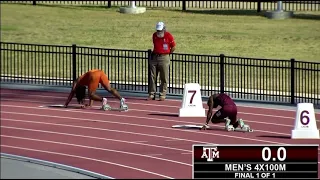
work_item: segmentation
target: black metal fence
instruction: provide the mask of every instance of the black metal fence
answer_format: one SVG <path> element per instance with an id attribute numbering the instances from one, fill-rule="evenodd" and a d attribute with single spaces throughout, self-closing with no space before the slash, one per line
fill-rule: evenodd
<path id="1" fill-rule="evenodd" d="M 305 62 L 295 61 L 294 59 L 288 60 L 276 60 L 226 56 L 222 54 L 218 56 L 210 55 L 201 55 L 173 53 L 171 57 L 169 88 L 168 93 L 174 95 L 183 95 L 183 88 L 186 83 L 200 83 L 202 94 L 205 98 L 216 92 L 223 92 L 229 94 L 236 99 L 294 104 L 301 102 L 310 102 L 320 106 L 320 63 Z M 89 47 L 44 45 L 1 42 L 1 82 L 20 83 L 59 86 L 70 86 L 73 79 L 86 72 L 91 69 L 101 69 L 105 71 L 114 87 L 123 91 L 148 93 L 148 60 L 151 54 L 151 50 L 141 51 L 133 50 L 106 49 Z"/>
<path id="2" fill-rule="evenodd" d="M 215 1 L 135 1 L 137 6 L 152 7 L 178 8 L 182 8 L 184 10 L 195 8 L 200 9 L 230 9 L 237 10 L 241 9 L 242 10 L 257 10 L 258 12 L 268 10 L 276 10 L 277 6 L 276 1 L 262 1 L 258 0 L 254 1 L 229 1 L 217 0 Z M 32 0 L 34 1 L 1 1 L 1 3 L 26 3 L 35 5 L 39 4 L 70 5 L 100 6 L 112 7 L 113 6 L 129 6 L 131 1 L 113 1 L 109 0 L 101 1 L 38 1 Z M 290 11 L 320 11 L 320 1 L 283 1 L 283 9 Z"/>

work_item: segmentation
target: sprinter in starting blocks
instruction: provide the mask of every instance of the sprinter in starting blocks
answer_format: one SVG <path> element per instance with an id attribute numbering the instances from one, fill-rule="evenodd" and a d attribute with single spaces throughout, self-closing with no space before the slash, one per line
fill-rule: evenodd
<path id="1" fill-rule="evenodd" d="M 231 97 L 226 94 L 222 93 L 218 94 L 214 94 L 209 97 L 207 104 L 209 107 L 209 109 L 207 114 L 206 123 L 202 126 L 201 130 L 205 130 L 209 127 L 208 124 L 210 120 L 213 124 L 221 123 L 225 122 L 225 129 L 228 131 L 238 131 L 249 132 L 253 132 L 249 125 L 245 124 L 243 120 L 241 119 L 237 119 L 237 107 L 235 103 L 231 98 Z M 213 108 L 217 108 L 219 106 L 221 107 L 216 113 L 212 115 Z M 240 125 L 240 129 L 238 128 Z"/>
<path id="2" fill-rule="evenodd" d="M 113 95 L 115 97 L 120 100 L 121 105 L 119 106 L 121 107 L 125 104 L 125 100 L 114 87 L 113 89 L 107 76 L 104 72 L 104 71 L 97 69 L 93 69 L 89 71 L 78 77 L 73 83 L 71 91 L 64 105 L 64 107 L 68 108 L 68 105 L 74 96 L 75 95 L 79 104 L 81 104 L 81 108 L 92 107 L 94 101 L 101 102 L 103 106 L 107 104 L 107 98 L 105 97 L 101 97 L 97 94 L 96 93 L 97 87 L 98 89 L 99 84 L 107 91 Z M 88 86 L 88 92 L 89 104 L 84 104 L 84 102 L 86 95 L 86 90 Z"/>

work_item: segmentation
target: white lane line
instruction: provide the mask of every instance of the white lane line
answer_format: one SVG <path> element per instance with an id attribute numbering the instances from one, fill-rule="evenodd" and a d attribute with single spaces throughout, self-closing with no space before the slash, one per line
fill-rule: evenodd
<path id="1" fill-rule="evenodd" d="M 150 156 L 142 154 L 129 152 L 123 151 L 114 150 L 105 148 L 101 148 L 89 146 L 81 145 L 77 144 L 67 143 L 62 142 L 45 140 L 31 138 L 27 138 L 15 136 L 2 135 L 2 133 L 0 136 L 3 137 L 15 139 L 19 139 L 24 140 L 34 141 L 46 143 L 56 144 L 70 146 L 79 147 L 88 149 L 92 149 L 97 150 L 106 151 L 118 153 L 130 155 L 135 156 L 143 157 L 153 159 L 155 159 L 172 163 L 188 166 L 192 166 L 193 165 L 181 162 L 168 159 L 155 157 Z"/>
<path id="2" fill-rule="evenodd" d="M 289 109 L 283 108 L 264 107 L 255 106 L 251 105 L 245 105 L 239 104 L 236 106 L 242 107 L 246 107 L 254 109 L 268 109 L 272 110 L 283 111 L 296 112 L 296 110 Z M 62 99 L 67 99 L 64 97 L 52 96 L 42 95 L 26 94 L 26 96 L 33 96 L 53 98 Z M 148 106 L 150 105 L 155 106 L 172 107 L 180 107 L 178 106 L 171 106 L 163 105 L 147 104 L 143 104 Z M 182 103 L 182 101 L 180 100 L 171 99 L 167 99 L 167 101 L 170 101 Z M 17 94 L 15 93 L 1 92 L 1 94 L 9 94 L 7 95 L 13 94 Z M 69 92 L 64 93 L 54 92 L 48 92 L 49 94 L 52 93 L 65 94 Z M 132 98 L 136 100 L 141 100 L 141 98 Z M 203 102 L 203 105 L 206 105 L 206 102 Z M 109 101 L 112 102 L 119 102 L 117 101 Z M 315 114 L 320 114 L 320 113 L 315 112 L 317 113 Z M 260 106 L 262 106 L 261 104 Z"/>
<path id="3" fill-rule="evenodd" d="M 106 131 L 112 132 L 123 133 L 127 134 L 144 136 L 156 138 L 171 139 L 176 139 L 181 141 L 185 141 L 194 143 L 198 143 L 203 144 L 201 143 L 208 144 L 210 142 L 192 140 L 179 138 L 176 138 L 168 136 L 164 136 L 148 134 L 132 132 L 128 131 L 123 131 L 111 129 L 103 128 L 97 128 L 88 126 L 88 127 L 74 125 L 62 124 L 50 123 L 34 121 L 22 120 L 13 119 L 5 118 L 1 118 L 1 121 L 10 121 L 24 123 L 43 124 L 55 126 L 66 127 L 76 128 L 93 130 Z"/>
<path id="4" fill-rule="evenodd" d="M 169 130 L 173 130 L 173 128 L 170 128 L 155 126 L 142 125 L 138 124 L 124 123 L 110 121 L 104 120 L 100 120 L 88 119 L 80 118 L 82 119 L 77 118 L 57 116 L 44 115 L 34 114 L 23 113 L 13 112 L 9 112 L 13 114 L 18 114 L 34 116 L 45 117 L 57 118 L 64 119 L 74 119 L 80 121 L 95 121 L 104 123 L 123 124 L 135 126 L 145 127 L 152 128 L 164 129 Z M 276 144 L 284 144 L 289 145 L 285 143 L 283 143 L 273 141 L 261 140 L 259 139 L 249 138 L 238 136 L 233 136 L 224 134 L 210 133 L 212 132 L 208 133 L 203 131 L 191 131 L 180 129 L 175 129 L 175 131 L 178 131 L 191 133 L 204 134 L 219 136 L 232 138 L 237 139 L 241 139 L 253 141 Z M 151 118 L 140 117 L 136 116 L 136 118 L 140 118 L 151 119 Z M 82 111 L 69 111 L 72 112 L 76 112 L 78 113 Z M 8 113 L 8 111 L 2 111 L 2 113 Z M 61 110 L 59 111 L 63 111 L 65 110 Z M 21 106 L 22 108 L 24 107 L 22 106 Z"/>
<path id="5" fill-rule="evenodd" d="M 162 154 L 147 154 L 145 155 L 152 156 L 162 156 Z"/>
<path id="6" fill-rule="evenodd" d="M 154 106 L 165 107 L 180 108 L 180 106 L 165 105 L 157 104 L 140 103 L 132 102 L 129 101 L 126 103 L 130 104 L 134 104 L 146 106 Z M 271 117 L 283 118 L 290 119 L 295 118 L 293 117 L 281 116 L 277 116 L 265 114 L 259 114 L 243 112 L 238 112 L 242 114 L 255 115 Z M 48 98 L 53 99 L 66 99 L 63 97 L 54 96 L 40 95 L 26 94 L 26 96 L 32 96 Z M 262 109 L 280 110 L 282 109 L 272 108 L 266 108 L 250 106 L 242 106 L 245 107 L 249 107 L 255 109 L 253 108 Z M 119 101 L 108 100 L 110 101 L 108 102 L 114 102 L 119 103 Z M 10 94 L 14 95 L 16 93 L 0 93 L 3 94 Z M 319 114 L 320 116 L 320 113 L 315 112 L 315 114 Z M 291 111 L 289 110 L 284 110 L 283 108 L 283 111 Z M 38 102 L 41 103 L 43 103 L 43 101 Z M 294 110 L 290 110 L 294 112 L 296 111 Z M 138 100 L 142 100 L 140 99 L 135 99 Z M 241 108 L 241 105 L 237 105 L 240 106 Z M 319 121 L 320 123 L 320 120 L 316 120 Z M 14 100 L 17 101 L 19 100 Z M 5 99 L 4 97 L 3 99 Z M 205 106 L 205 103 L 204 104 Z"/>
<path id="7" fill-rule="evenodd" d="M 195 124 L 195 122 L 180 121 L 167 119 L 153 118 L 146 117 L 140 116 L 123 115 L 119 114 L 108 114 L 108 116 L 124 117 L 140 119 L 149 119 L 155 121 L 165 121 L 179 123 L 188 123 Z M 55 109 L 47 108 L 27 107 L 23 106 L 7 105 L 2 105 L 0 106 L 9 107 L 21 108 L 34 109 L 45 109 L 51 111 L 63 111 L 79 113 L 88 114 L 93 114 L 92 112 L 88 112 L 79 110 L 75 110 Z M 284 135 L 289 135 L 291 134 L 282 133 L 278 132 L 270 131 L 255 129 L 254 126 L 250 126 L 257 132 L 260 132 L 273 134 Z M 32 114 L 22 113 L 7 111 L 3 111 L 0 113 L 2 113 L 23 114 L 35 116 L 43 116 L 45 117 L 47 115 Z M 94 115 L 105 115 L 107 114 L 103 113 L 94 112 Z M 223 128 L 223 126 L 215 125 L 214 124 L 210 126 L 216 127 Z M 80 120 L 82 119 L 69 117 L 68 119 L 73 119 L 78 120 L 82 121 Z M 92 120 L 89 121 L 103 122 L 101 121 L 92 119 Z M 54 117 L 61 118 L 61 116 L 51 116 L 49 117 Z M 140 125 L 143 126 L 147 127 L 147 125 Z M 279 126 L 281 125 L 277 124 L 275 124 Z M 104 121 L 107 122 L 111 122 L 109 121 Z M 126 123 L 123 123 L 123 124 L 127 124 Z M 128 124 L 130 124 L 131 123 L 127 123 Z"/>
<path id="8" fill-rule="evenodd" d="M 5 145 L 1 143 L 0 146 L 3 147 L 9 148 L 22 150 L 27 151 L 33 151 L 33 152 L 49 154 L 58 155 L 62 156 L 75 158 L 80 159 L 81 159 L 98 162 L 100 163 L 109 164 L 126 168 L 131 169 L 142 172 L 155 175 L 161 177 L 170 179 L 174 179 L 174 178 L 160 174 L 153 172 L 137 168 L 134 167 L 121 164 L 115 163 L 108 161 L 101 160 L 87 157 L 83 156 L 78 156 L 70 154 L 62 153 L 51 151 L 47 151 L 34 149 L 21 147 L 15 146 Z"/>
<path id="9" fill-rule="evenodd" d="M 42 133 L 55 134 L 59 135 L 68 136 L 78 137 L 91 139 L 98 140 L 111 141 L 123 143 L 140 145 L 145 146 L 155 147 L 157 148 L 168 149 L 178 151 L 190 152 L 190 150 L 186 150 L 177 148 L 173 148 L 165 146 L 161 146 L 157 145 L 147 144 L 136 142 L 127 141 L 121 140 L 111 139 L 98 137 L 88 136 L 76 134 L 64 133 L 53 131 L 48 131 L 35 129 L 23 128 L 7 126 L 0 126 L 2 128 L 13 129 L 25 131 L 29 131 Z"/>
<path id="10" fill-rule="evenodd" d="M 248 112 L 238 112 L 238 114 L 252 115 L 255 116 L 261 116 L 275 118 L 279 118 L 288 119 L 292 120 L 292 124 L 294 124 L 294 119 L 295 117 L 280 116 L 267 114 L 248 113 L 246 113 Z M 178 114 L 176 113 L 161 111 L 154 111 L 146 109 L 135 109 L 129 108 L 129 111 L 134 111 L 152 113 L 156 113 L 160 115 L 162 114 L 167 115 L 176 115 L 178 118 Z M 37 107 L 42 108 L 49 108 L 54 106 L 59 107 L 64 106 L 61 104 L 56 104 L 52 105 L 51 103 L 48 103 L 40 101 L 22 100 L 14 100 L 18 102 L 38 103 L 45 103 L 49 105 L 42 105 Z M 254 121 L 246 120 L 246 122 L 262 124 L 273 125 L 282 126 L 291 127 L 294 125 L 283 124 L 273 123 L 262 121 Z M 79 106 L 76 104 L 69 104 L 69 106 Z M 130 103 L 133 104 L 145 105 L 146 104 L 136 103 Z M 100 108 L 100 106 L 92 106 L 95 108 Z M 5 100 L 10 100 L 8 99 L 2 98 Z M 319 122 L 320 122 L 320 120 L 315 120 Z M 129 102 L 128 104 L 130 104 Z"/>

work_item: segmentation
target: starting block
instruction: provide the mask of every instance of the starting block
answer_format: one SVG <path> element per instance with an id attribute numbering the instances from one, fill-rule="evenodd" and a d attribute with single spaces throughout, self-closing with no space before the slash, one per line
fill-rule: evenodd
<path id="1" fill-rule="evenodd" d="M 319 139 L 320 135 L 319 136 L 319 131 L 317 127 L 315 116 L 314 107 L 312 103 L 298 103 L 297 108 L 295 120 L 295 125 L 293 131 L 292 129 L 291 138 L 294 139 Z"/>
<path id="2" fill-rule="evenodd" d="M 113 108 L 108 104 L 104 105 L 103 105 L 101 109 L 105 111 L 128 111 L 128 106 L 126 104 L 119 108 Z"/>
<path id="3" fill-rule="evenodd" d="M 179 117 L 206 117 L 205 109 L 203 107 L 202 97 L 200 87 L 200 85 L 196 83 L 189 83 L 184 85 L 184 92 L 183 97 L 182 106 L 179 110 Z"/>
<path id="4" fill-rule="evenodd" d="M 225 127 L 221 128 L 214 128 L 209 126 L 208 128 L 207 126 L 207 129 L 212 130 L 216 130 L 216 129 L 228 131 L 232 131 L 245 132 L 253 132 L 253 129 L 247 128 L 242 128 L 244 129 L 238 128 L 230 130 L 225 129 Z M 199 129 L 199 130 L 201 129 L 203 125 L 173 125 L 172 128 L 185 129 Z"/>
<path id="5" fill-rule="evenodd" d="M 48 105 L 40 106 L 38 107 L 45 108 L 64 108 L 66 107 L 62 104 L 59 104 L 55 105 Z M 76 105 L 68 105 L 68 107 L 67 108 L 80 109 L 80 107 Z"/>
<path id="6" fill-rule="evenodd" d="M 62 104 L 58 104 L 56 105 L 49 105 L 46 107 L 51 107 L 64 108 L 64 105 Z"/>

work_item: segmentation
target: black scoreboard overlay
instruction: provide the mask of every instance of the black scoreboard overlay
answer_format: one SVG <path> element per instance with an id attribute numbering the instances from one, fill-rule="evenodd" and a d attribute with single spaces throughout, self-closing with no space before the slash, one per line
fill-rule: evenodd
<path id="1" fill-rule="evenodd" d="M 223 145 L 205 144 L 203 145 L 193 145 L 193 167 L 192 178 L 195 179 L 283 179 L 287 178 L 312 179 L 318 179 L 318 144 L 280 145 L 271 145 L 273 144 L 265 145 L 256 144 L 240 145 Z"/>

